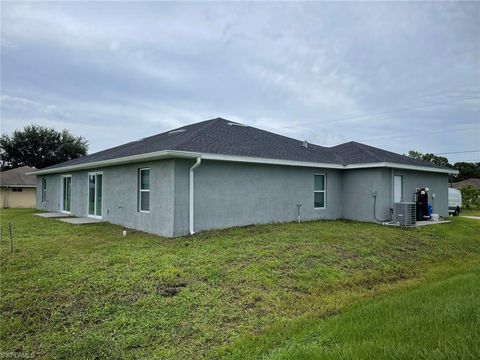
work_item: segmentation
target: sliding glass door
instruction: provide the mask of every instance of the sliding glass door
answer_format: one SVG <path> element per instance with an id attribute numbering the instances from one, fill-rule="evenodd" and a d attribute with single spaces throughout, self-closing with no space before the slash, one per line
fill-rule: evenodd
<path id="1" fill-rule="evenodd" d="M 62 206 L 61 208 L 63 212 L 70 213 L 71 211 L 71 189 L 72 179 L 70 175 L 66 175 L 62 176 Z"/>
<path id="2" fill-rule="evenodd" d="M 101 218 L 102 216 L 102 203 L 103 181 L 103 175 L 100 171 L 96 173 L 89 173 L 88 190 L 88 215 L 92 217 L 96 217 Z"/>

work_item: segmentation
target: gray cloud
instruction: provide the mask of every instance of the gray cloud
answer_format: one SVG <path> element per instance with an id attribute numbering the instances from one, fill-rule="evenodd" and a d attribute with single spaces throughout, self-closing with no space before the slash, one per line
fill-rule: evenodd
<path id="1" fill-rule="evenodd" d="M 350 140 L 360 141 L 399 152 L 414 150 L 440 152 L 479 149 L 480 128 L 480 3 L 276 3 L 29 3 L 2 3 L 1 47 L 2 73 L 2 132 L 8 132 L 32 122 L 60 128 L 67 128 L 86 137 L 95 151 L 193 122 L 220 116 L 327 146 Z M 451 160 L 480 160 L 480 153 L 451 155 Z"/>

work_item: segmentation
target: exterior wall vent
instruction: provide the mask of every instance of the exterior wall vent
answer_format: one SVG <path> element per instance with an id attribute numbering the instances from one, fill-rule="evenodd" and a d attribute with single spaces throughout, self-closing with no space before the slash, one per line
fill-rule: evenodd
<path id="1" fill-rule="evenodd" d="M 177 129 L 179 130 L 175 130 L 168 132 L 168 135 L 172 135 L 184 132 L 187 130 L 184 129 Z"/>

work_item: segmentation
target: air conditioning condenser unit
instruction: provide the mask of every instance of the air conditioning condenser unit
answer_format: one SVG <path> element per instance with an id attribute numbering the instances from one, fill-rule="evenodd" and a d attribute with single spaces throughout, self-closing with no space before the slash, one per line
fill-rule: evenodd
<path id="1" fill-rule="evenodd" d="M 398 202 L 394 204 L 394 222 L 399 225 L 406 226 L 415 226 L 416 222 L 416 202 Z"/>

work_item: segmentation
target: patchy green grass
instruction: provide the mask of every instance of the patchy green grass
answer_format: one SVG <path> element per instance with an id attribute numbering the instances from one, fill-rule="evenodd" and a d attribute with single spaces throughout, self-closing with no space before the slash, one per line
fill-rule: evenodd
<path id="1" fill-rule="evenodd" d="M 480 359 L 480 264 L 469 268 L 464 266 L 430 278 L 425 282 L 409 290 L 382 297 L 374 300 L 361 302 L 344 310 L 341 314 L 323 319 L 302 319 L 291 325 L 270 331 L 266 334 L 259 337 L 247 339 L 233 347 L 224 350 L 223 354 L 232 359 L 313 359 L 408 359 L 412 358 L 431 359 Z"/>
<path id="2" fill-rule="evenodd" d="M 266 225 L 207 232 L 189 238 L 167 239 L 131 230 L 126 238 L 121 235 L 123 228 L 108 224 L 74 226 L 49 219 L 34 218 L 30 210 L 2 210 L 1 285 L 0 352 L 26 352 L 37 358 L 176 358 L 229 357 L 242 354 L 241 343 L 249 344 L 254 336 L 265 340 L 243 349 L 252 354 L 261 354 L 277 347 L 281 350 L 299 322 L 309 318 L 318 321 L 356 303 L 380 294 L 395 293 L 421 282 L 433 269 L 439 273 L 455 268 L 473 267 L 480 259 L 480 221 L 454 217 L 453 224 L 432 226 L 414 230 L 343 221 L 328 221 Z M 14 224 L 14 252 L 10 254 L 5 235 L 8 221 Z M 279 343 L 271 342 L 273 332 L 278 335 Z"/>

